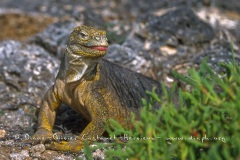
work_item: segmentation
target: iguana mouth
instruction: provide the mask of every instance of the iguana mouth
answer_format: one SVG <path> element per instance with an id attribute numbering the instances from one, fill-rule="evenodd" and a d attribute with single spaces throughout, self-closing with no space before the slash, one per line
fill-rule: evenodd
<path id="1" fill-rule="evenodd" d="M 105 51 L 109 48 L 106 46 L 90 46 L 87 48 L 90 48 L 95 50 L 104 51 Z"/>

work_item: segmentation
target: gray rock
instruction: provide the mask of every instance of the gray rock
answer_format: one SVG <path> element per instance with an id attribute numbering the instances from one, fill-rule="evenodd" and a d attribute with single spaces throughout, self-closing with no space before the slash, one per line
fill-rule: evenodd
<path id="1" fill-rule="evenodd" d="M 117 63 L 121 65 L 137 72 L 139 72 L 149 76 L 151 76 L 151 74 L 149 74 L 152 67 L 152 63 L 153 57 L 149 54 L 142 48 L 143 43 L 139 40 L 130 36 L 129 36 L 127 40 L 121 45 L 117 44 L 110 45 L 109 48 L 108 52 L 105 57 L 105 58 Z"/>
<path id="2" fill-rule="evenodd" d="M 205 5 L 209 5 L 209 4 L 208 0 L 170 0 L 172 1 L 166 0 L 139 0 L 135 1 L 123 0 L 121 1 L 125 1 L 124 6 L 123 8 L 127 11 L 125 12 L 131 12 L 134 16 L 138 16 L 140 12 L 146 14 L 155 12 L 160 10 L 161 9 L 171 8 L 178 7 L 198 7 L 202 7 Z"/>
<path id="3" fill-rule="evenodd" d="M 209 46 L 209 44 L 213 39 L 215 35 L 214 29 L 208 24 L 203 21 L 197 16 L 194 13 L 190 8 L 180 7 L 181 8 L 170 9 L 164 14 L 160 16 L 150 14 L 139 17 L 135 27 L 134 28 L 134 37 L 140 37 L 143 43 L 140 47 L 146 50 L 153 58 L 153 62 L 151 63 L 153 66 L 152 70 L 157 79 L 161 81 L 165 79 L 166 76 L 174 65 L 185 61 L 191 59 L 191 56 L 203 51 L 203 50 Z"/>
<path id="4" fill-rule="evenodd" d="M 44 145 L 42 144 L 37 144 L 39 145 L 32 146 L 31 150 L 29 151 L 32 152 L 37 152 L 42 153 L 46 150 Z"/>
<path id="5" fill-rule="evenodd" d="M 27 150 L 22 150 L 21 152 L 15 153 L 11 153 L 9 156 L 10 159 L 13 160 L 23 160 L 29 157 L 29 151 Z"/>
<path id="6" fill-rule="evenodd" d="M 33 42 L 41 46 L 47 50 L 49 52 L 55 55 L 60 58 L 65 50 L 67 43 L 69 35 L 75 27 L 76 24 L 72 22 L 68 21 L 64 21 L 66 22 L 58 22 L 53 24 L 48 27 L 42 32 L 41 32 L 35 36 L 30 39 L 30 42 Z"/>
<path id="7" fill-rule="evenodd" d="M 25 115 L 25 113 L 32 113 L 40 103 L 42 97 L 51 84 L 53 84 L 55 76 L 59 65 L 59 61 L 39 46 L 26 44 L 15 41 L 5 41 L 0 43 L 0 102 L 1 100 L 0 108 L 4 114 L 0 118 L 0 123 L 12 127 L 17 125 L 24 126 L 32 126 L 31 118 Z"/>
<path id="8" fill-rule="evenodd" d="M 34 121 L 34 115 L 31 115 L 27 114 L 27 110 L 27 108 L 25 112 L 22 108 L 19 108 L 19 109 L 12 111 L 6 111 L 6 109 L 1 117 L 0 115 L 0 123 L 2 123 L 2 125 L 12 127 L 18 126 L 25 127 L 29 127 L 33 125 Z M 27 107 L 29 108 L 31 107 Z M 31 109 L 28 109 L 29 110 Z"/>
<path id="9" fill-rule="evenodd" d="M 201 64 L 201 63 L 204 59 L 216 73 L 221 74 L 225 73 L 226 72 L 224 68 L 219 65 L 221 63 L 228 63 L 233 62 L 233 52 L 231 48 L 229 47 L 231 46 L 230 43 L 225 43 L 221 42 L 223 43 L 218 43 L 214 44 L 209 48 L 205 51 L 201 53 L 193 59 L 193 64 Z M 234 57 L 235 61 L 239 66 L 240 64 L 240 56 L 239 51 L 234 51 Z"/>
<path id="10" fill-rule="evenodd" d="M 47 13 L 50 15 L 54 16 L 58 16 L 62 17 L 67 15 L 71 15 L 75 13 L 77 9 L 76 8 L 77 4 L 79 4 L 79 3 L 75 1 L 67 2 L 65 0 L 53 1 L 44 0 L 38 1 L 25 0 L 17 1 L 12 0 L 9 0 L 1 2 L 1 7 L 8 8 L 15 8 L 23 10 L 26 12 L 34 12 Z"/>
<path id="11" fill-rule="evenodd" d="M 240 1 L 236 0 L 227 0 L 229 1 L 217 0 L 219 1 L 215 1 L 215 5 L 221 8 L 226 9 L 232 11 L 234 10 L 238 12 L 239 14 L 240 12 Z"/>
<path id="12" fill-rule="evenodd" d="M 145 24 L 140 26 L 142 27 L 138 33 L 139 35 L 152 41 L 156 41 L 160 42 L 165 43 L 171 42 L 170 45 L 189 45 L 198 44 L 206 42 L 210 42 L 214 37 L 214 31 L 212 27 L 198 18 L 190 8 L 184 8 L 178 8 L 175 10 L 171 10 L 165 14 L 161 16 L 148 15 L 143 17 L 144 18 L 140 18 L 140 23 Z"/>

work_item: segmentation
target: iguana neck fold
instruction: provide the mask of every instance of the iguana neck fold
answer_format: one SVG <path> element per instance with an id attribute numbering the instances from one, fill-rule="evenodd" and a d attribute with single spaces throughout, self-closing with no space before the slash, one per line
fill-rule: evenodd
<path id="1" fill-rule="evenodd" d="M 60 73 L 59 77 L 61 77 L 64 81 L 65 83 L 69 83 L 79 81 L 91 73 L 94 73 L 97 63 L 98 65 L 99 58 L 87 58 L 75 53 L 69 48 L 68 49 L 67 47 L 66 52 L 60 66 L 62 73 Z"/>

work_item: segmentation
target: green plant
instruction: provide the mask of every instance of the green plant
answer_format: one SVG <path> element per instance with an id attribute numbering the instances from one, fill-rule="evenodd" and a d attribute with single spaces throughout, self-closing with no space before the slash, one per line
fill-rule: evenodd
<path id="1" fill-rule="evenodd" d="M 210 159 L 228 159 L 228 160 L 240 158 L 240 106 L 240 68 L 233 59 L 233 63 L 223 63 L 219 64 L 226 69 L 226 75 L 219 75 L 212 70 L 205 61 L 202 63 L 198 72 L 194 69 L 189 70 L 188 76 L 183 76 L 175 72 L 172 73 L 176 78 L 192 86 L 190 93 L 180 89 L 178 92 L 178 105 L 176 106 L 170 101 L 174 94 L 174 88 L 169 92 L 163 85 L 164 96 L 160 98 L 155 94 L 154 90 L 148 93 L 151 98 L 150 103 L 143 99 L 143 108 L 140 114 L 140 121 L 135 122 L 133 115 L 134 128 L 131 130 L 124 128 L 115 121 L 111 120 L 111 126 L 106 128 L 110 136 L 119 136 L 124 138 L 117 138 L 114 142 L 106 144 L 98 144 L 98 147 L 106 149 L 105 153 L 107 159 L 147 159 L 151 160 L 158 159 Z M 154 102 L 161 103 L 161 108 L 153 112 L 151 109 Z"/>

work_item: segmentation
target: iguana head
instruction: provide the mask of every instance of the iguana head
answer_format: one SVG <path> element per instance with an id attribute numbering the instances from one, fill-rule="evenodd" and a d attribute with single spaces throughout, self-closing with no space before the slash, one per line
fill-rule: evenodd
<path id="1" fill-rule="evenodd" d="M 76 27 L 70 35 L 69 41 L 68 46 L 69 44 L 69 47 L 73 53 L 79 55 L 83 57 L 91 57 L 93 58 L 97 57 L 101 57 L 105 55 L 108 47 L 107 37 L 106 36 L 106 32 L 102 30 L 96 29 L 92 27 L 82 25 L 84 26 Z"/>

